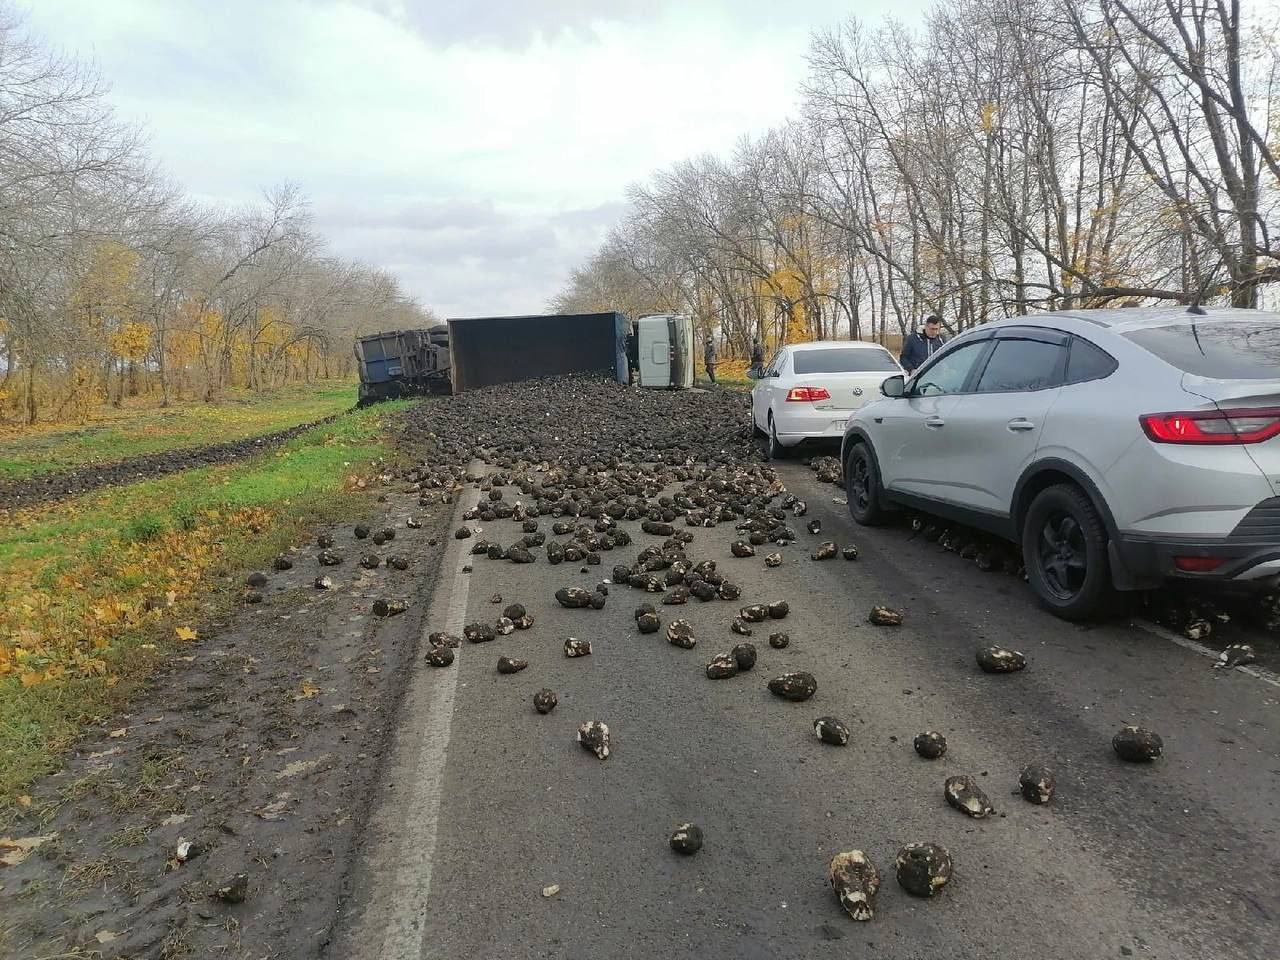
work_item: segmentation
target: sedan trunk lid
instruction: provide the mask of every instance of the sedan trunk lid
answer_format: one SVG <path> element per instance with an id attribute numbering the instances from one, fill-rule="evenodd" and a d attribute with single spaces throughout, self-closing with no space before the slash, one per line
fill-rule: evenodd
<path id="1" fill-rule="evenodd" d="M 872 373 L 834 373 L 801 375 L 794 378 L 794 386 L 824 387 L 830 395 L 828 399 L 813 402 L 815 409 L 830 411 L 853 411 L 862 407 L 865 403 L 878 398 L 880 385 L 890 374 L 876 372 Z"/>

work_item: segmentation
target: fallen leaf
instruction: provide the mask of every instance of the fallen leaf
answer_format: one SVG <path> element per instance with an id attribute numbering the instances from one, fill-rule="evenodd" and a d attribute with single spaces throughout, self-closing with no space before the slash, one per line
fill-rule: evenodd
<path id="1" fill-rule="evenodd" d="M 304 680 L 300 686 L 300 694 L 294 699 L 309 699 L 318 695 L 321 691 L 319 687 L 309 681 Z"/>
<path id="2" fill-rule="evenodd" d="M 160 821 L 160 826 L 172 826 L 179 825 L 185 822 L 189 819 L 189 815 L 181 814 L 171 814 Z"/>
<path id="3" fill-rule="evenodd" d="M 95 934 L 93 938 L 101 944 L 105 944 L 113 941 L 119 937 L 119 934 L 109 930 L 104 929 Z"/>
<path id="4" fill-rule="evenodd" d="M 542 893 L 543 897 L 548 898 L 557 895 L 561 889 L 558 883 L 542 888 Z"/>
<path id="5" fill-rule="evenodd" d="M 124 727 L 108 732 L 108 737 L 114 739 L 124 738 L 127 734 L 127 727 Z"/>
<path id="6" fill-rule="evenodd" d="M 277 795 L 278 799 L 266 805 L 255 812 L 257 816 L 264 820 L 273 821 L 281 819 L 288 802 L 292 795 L 287 791 Z"/>
<path id="7" fill-rule="evenodd" d="M 17 866 L 24 862 L 32 850 L 57 837 L 57 832 L 52 834 L 22 838 L 0 838 L 0 866 Z"/>
<path id="8" fill-rule="evenodd" d="M 17 797 L 17 801 L 23 808 L 29 808 L 32 803 L 32 798 L 28 795 L 20 795 Z"/>
<path id="9" fill-rule="evenodd" d="M 293 761 L 275 775 L 277 779 L 283 779 L 297 776 L 309 772 L 328 759 L 328 754 L 313 759 Z"/>
<path id="10" fill-rule="evenodd" d="M 189 627 L 183 627 L 175 628 L 175 633 L 178 639 L 185 641 L 195 641 L 198 637 L 198 631 Z"/>

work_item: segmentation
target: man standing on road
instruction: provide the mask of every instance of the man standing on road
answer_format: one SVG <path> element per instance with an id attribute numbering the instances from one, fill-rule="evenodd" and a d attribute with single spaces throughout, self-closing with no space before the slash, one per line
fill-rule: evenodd
<path id="1" fill-rule="evenodd" d="M 758 337 L 753 339 L 750 357 L 751 369 L 755 370 L 757 374 L 763 372 L 764 360 L 764 352 L 763 347 Z"/>
<path id="2" fill-rule="evenodd" d="M 908 377 L 918 369 L 935 353 L 943 347 L 946 341 L 941 332 L 941 319 L 936 315 L 931 315 L 925 318 L 922 330 L 912 334 L 904 341 L 900 362 Z"/>
<path id="3" fill-rule="evenodd" d="M 715 367 L 717 359 L 717 355 L 713 336 L 708 335 L 705 342 L 704 353 L 704 364 L 707 376 L 712 384 L 716 384 Z"/>

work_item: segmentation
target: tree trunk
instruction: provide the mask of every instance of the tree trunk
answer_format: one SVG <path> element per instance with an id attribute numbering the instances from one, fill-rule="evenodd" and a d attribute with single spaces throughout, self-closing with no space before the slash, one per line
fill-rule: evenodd
<path id="1" fill-rule="evenodd" d="M 28 426 L 34 426 L 37 420 L 38 409 L 35 392 L 35 386 L 36 362 L 29 362 L 27 370 L 26 422 Z"/>

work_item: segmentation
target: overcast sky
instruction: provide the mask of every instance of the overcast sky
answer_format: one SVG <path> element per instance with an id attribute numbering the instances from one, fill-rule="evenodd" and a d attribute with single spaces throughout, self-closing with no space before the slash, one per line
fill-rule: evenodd
<path id="1" fill-rule="evenodd" d="M 122 117 L 145 124 L 156 159 L 191 195 L 210 202 L 232 204 L 252 199 L 270 184 L 296 180 L 310 197 L 316 222 L 335 252 L 388 269 L 422 302 L 444 316 L 539 312 L 620 215 L 626 186 L 673 162 L 703 152 L 727 153 L 740 135 L 766 130 L 794 112 L 809 34 L 836 24 L 856 7 L 850 0 L 673 0 L 470 0 L 19 0 L 32 30 L 57 47 L 95 60 L 112 86 L 111 100 Z M 860 0 L 855 9 L 864 20 L 891 14 L 915 22 L 928 0 Z"/>

